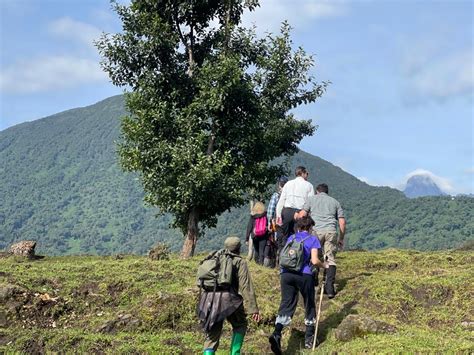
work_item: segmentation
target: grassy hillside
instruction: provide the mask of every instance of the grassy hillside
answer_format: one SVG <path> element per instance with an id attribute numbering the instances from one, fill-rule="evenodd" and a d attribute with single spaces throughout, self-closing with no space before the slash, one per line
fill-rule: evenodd
<path id="1" fill-rule="evenodd" d="M 7 248 L 13 241 L 28 239 L 38 240 L 38 252 L 57 255 L 76 254 L 144 253 L 157 241 L 166 241 L 175 251 L 181 247 L 182 238 L 176 230 L 169 229 L 170 216 L 155 217 L 157 210 L 143 205 L 143 193 L 137 176 L 123 172 L 118 165 L 115 141 L 119 139 L 120 117 L 125 114 L 122 96 L 115 96 L 88 107 L 71 110 L 42 119 L 12 127 L 0 132 L 0 233 L 0 249 Z M 289 161 L 289 172 L 299 165 L 304 165 L 310 170 L 310 181 L 315 184 L 326 181 L 330 187 L 330 193 L 343 203 L 348 219 L 348 243 L 351 248 L 376 249 L 390 247 L 413 248 L 423 250 L 430 250 L 455 247 L 474 238 L 474 199 L 469 197 L 452 199 L 447 197 L 408 199 L 399 191 L 390 188 L 369 186 L 325 160 L 302 151 Z M 232 233 L 243 236 L 248 219 L 248 205 L 222 214 L 216 229 L 209 229 L 198 245 L 198 250 L 209 250 L 221 244 L 224 236 Z"/>
<path id="2" fill-rule="evenodd" d="M 0 352 L 30 352 L 129 353 L 200 353 L 203 339 L 195 315 L 198 292 L 194 285 L 194 275 L 200 256 L 185 262 L 174 257 L 169 260 L 152 261 L 145 257 L 133 256 L 84 257 L 70 256 L 66 257 L 49 257 L 34 261 L 12 258 L 0 258 Z M 379 252 L 341 252 L 337 285 L 340 293 L 332 301 L 324 297 L 319 336 L 319 350 L 325 353 L 359 353 L 474 352 L 472 329 L 474 313 L 473 291 L 474 255 L 473 251 L 430 252 L 402 251 L 391 249 Z M 263 319 L 260 324 L 251 323 L 244 347 L 244 353 L 269 353 L 267 338 L 272 329 L 279 302 L 279 284 L 277 271 L 260 267 L 251 262 L 251 271 Z M 335 330 L 347 316 L 353 314 L 364 315 L 389 324 L 396 332 L 362 336 L 347 342 L 335 340 Z M 304 327 L 301 304 L 291 326 L 285 330 L 283 344 L 287 354 L 301 353 Z M 230 328 L 226 325 L 220 349 L 222 355 L 228 352 Z"/>

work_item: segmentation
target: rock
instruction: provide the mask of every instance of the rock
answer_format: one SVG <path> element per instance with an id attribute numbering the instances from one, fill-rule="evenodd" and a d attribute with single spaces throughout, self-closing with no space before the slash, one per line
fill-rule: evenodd
<path id="1" fill-rule="evenodd" d="M 21 241 L 10 246 L 10 253 L 17 256 L 24 256 L 29 258 L 32 259 L 35 257 L 35 253 L 36 241 Z"/>
<path id="2" fill-rule="evenodd" d="M 149 258 L 153 260 L 168 260 L 170 252 L 168 246 L 164 244 L 160 243 L 157 243 L 156 245 L 152 247 L 148 254 Z"/>
<path id="3" fill-rule="evenodd" d="M 25 291 L 24 289 L 18 286 L 10 284 L 0 284 L 0 301 L 4 302 L 11 298 L 15 295 L 24 293 Z"/>
<path id="4" fill-rule="evenodd" d="M 464 321 L 460 323 L 463 328 L 467 328 L 469 330 L 474 330 L 474 321 Z"/>
<path id="5" fill-rule="evenodd" d="M 7 327 L 8 323 L 7 314 L 5 311 L 1 310 L 0 311 L 0 328 L 4 328 Z"/>
<path id="6" fill-rule="evenodd" d="M 381 321 L 375 320 L 367 316 L 361 315 L 349 315 L 344 319 L 338 327 L 335 332 L 335 336 L 337 340 L 342 341 L 348 341 L 356 337 L 362 337 L 367 334 L 388 333 L 392 333 L 396 331 L 395 327 L 391 325 Z"/>

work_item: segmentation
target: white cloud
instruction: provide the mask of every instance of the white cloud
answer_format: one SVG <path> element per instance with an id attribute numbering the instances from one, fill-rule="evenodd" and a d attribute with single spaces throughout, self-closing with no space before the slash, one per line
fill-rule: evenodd
<path id="1" fill-rule="evenodd" d="M 54 90 L 72 87 L 82 84 L 96 82 L 105 82 L 107 78 L 106 74 L 102 71 L 97 60 L 93 60 L 68 56 L 47 56 L 20 61 L 5 69 L 0 72 L 0 92 L 5 93 L 29 93 Z"/>
<path id="2" fill-rule="evenodd" d="M 405 102 L 410 103 L 417 103 L 429 100 L 444 101 L 454 97 L 462 96 L 474 93 L 474 77 L 473 64 L 474 58 L 472 44 L 466 47 L 454 49 L 451 44 L 451 35 L 443 34 L 436 35 L 432 34 L 429 36 L 425 36 L 421 38 L 410 40 L 408 44 L 404 44 L 401 60 L 401 74 L 405 78 L 404 95 Z"/>
<path id="3" fill-rule="evenodd" d="M 411 78 L 411 84 L 416 93 L 422 96 L 438 99 L 447 99 L 447 98 L 473 92 L 474 86 L 473 62 L 474 58 L 471 49 L 464 52 L 458 53 L 433 61 L 423 68 Z"/>
<path id="4" fill-rule="evenodd" d="M 347 8 L 344 1 L 314 0 L 262 0 L 259 7 L 252 12 L 245 12 L 242 19 L 244 26 L 256 25 L 258 33 L 271 32 L 278 32 L 281 24 L 284 20 L 288 20 L 289 24 L 295 28 L 300 29 L 305 27 L 315 20 L 328 17 L 342 16 L 347 13 Z"/>
<path id="5" fill-rule="evenodd" d="M 82 43 L 92 47 L 94 46 L 93 41 L 98 39 L 101 35 L 102 31 L 93 25 L 78 21 L 75 20 L 68 17 L 64 17 L 49 23 L 49 31 L 54 35 L 68 39 L 76 40 Z"/>
<path id="6" fill-rule="evenodd" d="M 449 180 L 445 178 L 438 176 L 433 173 L 429 171 L 424 169 L 419 168 L 411 172 L 406 175 L 405 180 L 407 180 L 413 176 L 418 175 L 422 175 L 427 176 L 432 179 L 439 188 L 444 192 L 450 194 L 454 193 L 454 188 Z"/>
<path id="7" fill-rule="evenodd" d="M 362 177 L 357 177 L 357 179 L 370 185 L 369 179 L 366 177 L 360 176 Z"/>

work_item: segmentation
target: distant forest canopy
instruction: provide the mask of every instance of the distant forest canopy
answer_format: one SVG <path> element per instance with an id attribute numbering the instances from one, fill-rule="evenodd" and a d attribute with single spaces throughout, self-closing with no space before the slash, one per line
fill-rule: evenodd
<path id="1" fill-rule="evenodd" d="M 5 249 L 15 241 L 30 239 L 38 241 L 38 252 L 51 255 L 80 254 L 146 253 L 157 241 L 167 243 L 174 250 L 180 250 L 184 239 L 178 231 L 169 228 L 170 216 L 154 217 L 159 213 L 155 208 L 144 206 L 142 190 L 137 176 L 123 172 L 119 168 L 115 142 L 119 139 L 120 118 L 125 114 L 122 96 L 115 96 L 88 107 L 69 110 L 37 121 L 21 124 L 0 132 L 0 249 Z M 370 186 L 328 162 L 305 152 L 300 152 L 289 161 L 289 172 L 299 165 L 305 165 L 310 171 L 310 180 L 314 185 L 324 182 L 329 185 L 331 195 L 340 201 L 346 213 L 348 225 L 347 248 L 379 249 L 390 247 L 430 250 L 457 248 L 473 239 L 474 221 L 474 199 L 470 197 L 455 197 L 445 196 L 408 199 L 399 191 L 391 188 Z M 243 237 L 249 213 L 249 207 L 245 206 L 222 214 L 216 228 L 208 230 L 198 243 L 198 251 L 212 250 L 221 246 L 226 235 L 235 234 Z"/>

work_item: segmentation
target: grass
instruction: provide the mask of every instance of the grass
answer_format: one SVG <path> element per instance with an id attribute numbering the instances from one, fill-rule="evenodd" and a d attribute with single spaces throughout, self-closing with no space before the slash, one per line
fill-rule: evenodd
<path id="1" fill-rule="evenodd" d="M 204 337 L 199 328 L 195 314 L 198 290 L 195 286 L 195 274 L 201 255 L 185 261 L 173 256 L 169 260 L 153 261 L 144 256 L 79 256 L 49 257 L 32 261 L 12 257 L 0 259 L 0 349 L 0 353 L 10 353 L 42 351 L 48 352 L 111 353 L 139 353 L 192 354 L 201 352 Z M 359 353 L 474 352 L 474 335 L 461 322 L 474 322 L 474 309 L 472 276 L 474 272 L 474 255 L 473 251 L 421 252 L 389 249 L 379 252 L 356 251 L 340 253 L 337 277 L 338 295 L 334 300 L 323 299 L 323 308 L 321 314 L 318 351 L 325 353 Z M 266 337 L 271 333 L 280 298 L 278 271 L 249 263 L 263 319 L 258 325 L 250 321 L 243 352 L 249 354 L 270 352 Z M 348 314 L 362 314 L 390 324 L 398 330 L 392 334 L 372 334 L 345 342 L 337 341 L 334 335 L 336 329 Z M 283 346 L 287 354 L 310 353 L 301 349 L 304 329 L 302 306 L 298 308 L 291 326 L 284 330 Z M 231 330 L 226 322 L 218 354 L 228 354 Z"/>

